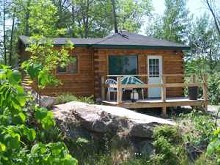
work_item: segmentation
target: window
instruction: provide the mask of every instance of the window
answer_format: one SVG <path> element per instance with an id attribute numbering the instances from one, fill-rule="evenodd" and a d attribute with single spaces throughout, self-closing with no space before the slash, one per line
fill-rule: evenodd
<path id="1" fill-rule="evenodd" d="M 63 67 L 59 66 L 58 65 L 57 70 L 58 75 L 59 73 L 74 74 L 78 73 L 78 58 L 79 57 L 75 56 L 73 61 L 72 61 L 67 65 L 69 66 Z"/>
<path id="2" fill-rule="evenodd" d="M 152 77 L 159 77 L 159 66 L 160 68 L 159 63 L 159 59 L 149 59 L 149 76 Z"/>
<path id="3" fill-rule="evenodd" d="M 60 73 L 66 73 L 67 71 L 67 67 L 63 67 L 59 66 L 57 68 L 57 72 Z"/>
<path id="4" fill-rule="evenodd" d="M 112 75 L 133 75 L 137 74 L 137 56 L 135 55 L 130 55 L 120 56 L 113 55 L 109 56 L 109 74 Z"/>

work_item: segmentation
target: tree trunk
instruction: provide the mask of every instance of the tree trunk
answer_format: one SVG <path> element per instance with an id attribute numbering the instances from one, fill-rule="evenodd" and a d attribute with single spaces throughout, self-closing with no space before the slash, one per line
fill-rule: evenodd
<path id="1" fill-rule="evenodd" d="M 220 19 L 219 21 L 218 17 L 214 11 L 213 7 L 211 5 L 209 0 L 205 0 L 206 4 L 207 4 L 208 8 L 210 11 L 213 17 L 216 28 L 219 35 L 220 37 Z"/>
<path id="2" fill-rule="evenodd" d="M 75 8 L 74 4 L 75 6 L 74 1 L 72 1 L 72 5 L 71 10 L 72 14 L 71 12 L 72 27 L 71 26 L 72 30 L 72 33 L 70 34 L 72 37 L 76 37 L 74 30 L 75 30 Z"/>
<path id="3" fill-rule="evenodd" d="M 14 37 L 13 39 L 14 35 L 14 31 L 15 19 L 15 10 L 13 14 L 12 25 L 11 30 L 10 45 L 10 49 L 9 54 L 10 52 L 9 57 L 9 65 L 13 66 L 12 65 L 12 61 L 13 49 L 13 43 Z"/>
<path id="4" fill-rule="evenodd" d="M 116 9 L 115 4 L 115 0 L 111 0 L 112 6 L 112 10 L 113 20 L 115 33 L 118 33 L 118 27 L 117 22 Z"/>
<path id="5" fill-rule="evenodd" d="M 6 15 L 5 17 L 6 11 L 6 1 L 4 0 L 3 3 L 3 40 L 4 54 L 4 64 L 7 65 L 7 55 L 6 40 Z"/>
<path id="6" fill-rule="evenodd" d="M 86 12 L 84 19 L 84 26 L 85 30 L 84 28 L 85 32 L 84 30 L 85 34 L 84 37 L 87 38 L 88 38 L 89 28 L 89 7 L 90 3 L 89 0 L 86 1 L 86 5 L 85 14 Z"/>
<path id="7" fill-rule="evenodd" d="M 28 36 L 30 35 L 29 23 L 28 23 L 30 15 L 30 13 L 29 9 L 31 0 L 28 0 L 27 5 L 27 9 L 25 15 L 26 22 L 25 23 L 25 35 Z"/>

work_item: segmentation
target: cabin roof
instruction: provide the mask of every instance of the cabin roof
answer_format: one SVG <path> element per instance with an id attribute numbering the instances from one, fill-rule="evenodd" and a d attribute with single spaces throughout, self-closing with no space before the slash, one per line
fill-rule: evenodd
<path id="1" fill-rule="evenodd" d="M 172 49 L 177 50 L 175 49 L 183 50 L 187 50 L 191 47 L 180 44 L 172 42 L 166 40 L 162 40 L 134 33 L 126 32 L 127 31 L 123 31 L 119 33 L 115 33 L 103 38 L 53 38 L 55 46 L 56 45 L 64 45 L 69 39 L 76 47 L 85 46 L 97 48 L 126 48 L 124 49 L 129 48 L 136 49 L 134 48 L 141 49 Z M 31 42 L 29 42 L 29 37 L 25 36 L 20 36 L 19 38 L 23 44 L 27 45 Z"/>

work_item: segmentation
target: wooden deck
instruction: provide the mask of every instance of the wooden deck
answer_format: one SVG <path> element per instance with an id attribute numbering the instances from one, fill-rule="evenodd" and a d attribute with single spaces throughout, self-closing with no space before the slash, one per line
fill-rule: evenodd
<path id="1" fill-rule="evenodd" d="M 115 77 L 117 78 L 117 83 L 115 84 L 111 84 L 107 87 L 109 87 L 117 89 L 116 95 L 116 100 L 114 101 L 107 101 L 105 95 L 106 90 L 106 86 L 104 83 L 104 78 L 102 78 L 102 97 L 103 103 L 109 105 L 122 107 L 130 109 L 147 108 L 162 108 L 163 115 L 166 115 L 166 109 L 167 107 L 188 106 L 198 106 L 203 107 L 205 111 L 207 108 L 208 101 L 207 90 L 207 76 L 203 77 L 202 81 L 196 81 L 196 80 L 195 76 L 192 76 L 192 82 L 176 83 L 166 83 L 166 77 L 171 76 L 185 76 L 183 75 L 162 75 L 161 78 L 161 83 L 159 84 L 147 84 L 149 83 L 141 84 L 122 84 L 121 81 L 121 75 Z M 122 100 L 122 93 L 123 95 L 122 89 L 127 89 L 125 88 L 134 89 L 139 88 L 143 89 L 147 88 L 151 88 L 154 87 L 159 87 L 161 90 L 161 98 L 155 99 L 140 99 L 133 102 L 130 100 Z M 168 87 L 190 87 L 192 86 L 196 86 L 202 88 L 203 92 L 203 96 L 202 97 L 197 99 L 198 100 L 191 100 L 187 97 L 173 97 L 171 98 L 167 97 L 166 91 Z"/>
<path id="2" fill-rule="evenodd" d="M 109 105 L 122 107 L 130 109 L 147 108 L 158 108 L 169 107 L 186 106 L 203 106 L 205 105 L 205 101 L 204 99 L 190 100 L 188 99 L 190 98 L 181 97 L 177 97 L 175 98 L 167 98 L 166 101 L 162 101 L 161 99 L 150 99 L 138 100 L 135 102 L 129 101 L 131 100 L 122 101 L 122 102 L 118 104 L 117 101 L 103 101 L 104 104 Z"/>

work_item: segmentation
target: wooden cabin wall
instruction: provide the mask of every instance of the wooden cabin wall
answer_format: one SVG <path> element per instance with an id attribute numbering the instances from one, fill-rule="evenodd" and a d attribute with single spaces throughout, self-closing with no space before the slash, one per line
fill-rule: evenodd
<path id="1" fill-rule="evenodd" d="M 47 87 L 39 92 L 43 95 L 52 95 L 50 96 L 58 95 L 64 93 L 71 93 L 75 95 L 82 96 L 89 96 L 94 95 L 96 99 L 101 97 L 101 77 L 108 75 L 108 55 L 138 55 L 138 74 L 147 74 L 147 59 L 148 55 L 156 55 L 162 56 L 163 70 L 163 74 L 184 74 L 183 61 L 183 55 L 182 51 L 166 50 L 147 50 L 121 49 L 91 49 L 84 47 L 75 47 L 70 54 L 73 55 L 77 55 L 78 59 L 78 74 L 56 74 L 56 77 L 60 79 L 63 84 L 56 87 L 53 86 Z M 183 88 L 167 88 L 167 97 L 174 97 L 183 96 Z M 184 82 L 183 77 L 168 77 L 166 81 L 169 83 L 180 83 Z M 23 50 L 25 49 L 20 49 L 20 53 L 21 61 L 26 60 L 29 55 Z M 141 80 L 147 82 L 146 78 Z"/>
<path id="2" fill-rule="evenodd" d="M 94 95 L 94 81 L 93 60 L 93 55 L 92 50 L 85 47 L 75 47 L 70 53 L 71 56 L 77 56 L 78 60 L 78 73 L 55 73 L 56 77 L 60 80 L 62 84 L 57 86 L 49 86 L 44 89 L 40 90 L 40 94 L 45 95 L 55 96 L 66 93 L 70 93 L 75 95 L 78 96 L 90 96 Z"/>
<path id="3" fill-rule="evenodd" d="M 109 74 L 108 71 L 108 55 L 137 55 L 138 57 L 138 74 L 147 74 L 147 59 L 148 55 L 153 55 L 162 56 L 163 70 L 163 74 L 183 74 L 184 72 L 183 55 L 182 51 L 166 50 L 147 50 L 119 49 L 96 49 L 94 52 L 94 62 L 95 84 L 95 97 L 98 98 L 101 96 L 101 77 Z M 167 88 L 167 97 L 176 97 L 183 96 L 183 89 L 181 88 Z M 175 77 L 167 77 L 166 81 L 168 82 L 166 83 L 180 83 L 184 82 L 184 81 L 183 77 L 179 77 L 173 76 Z M 146 78 L 144 81 L 147 82 Z"/>

